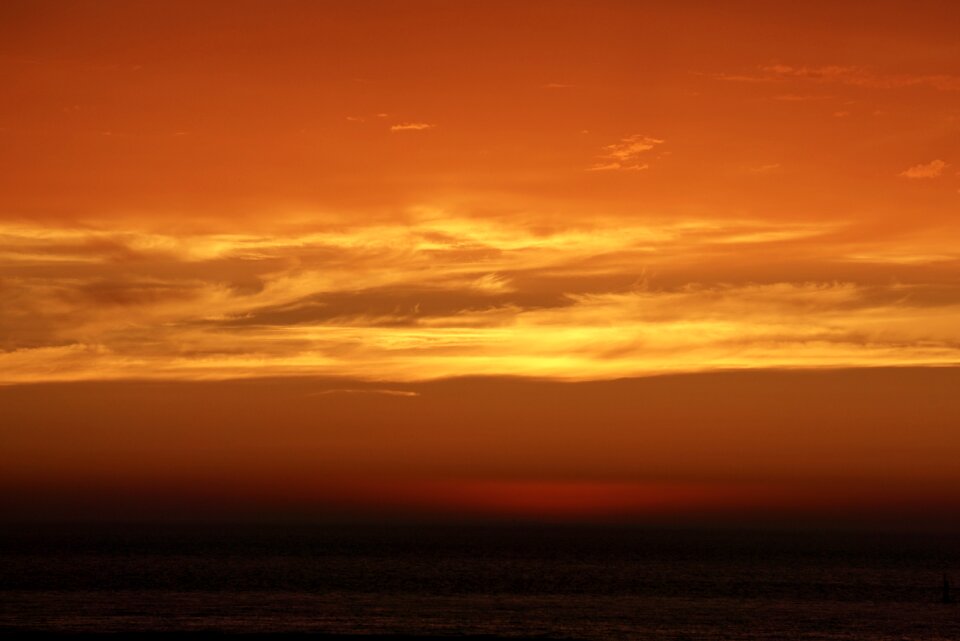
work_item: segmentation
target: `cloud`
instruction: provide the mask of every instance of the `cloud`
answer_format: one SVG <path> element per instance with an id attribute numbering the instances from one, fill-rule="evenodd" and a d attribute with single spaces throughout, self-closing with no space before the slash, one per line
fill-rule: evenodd
<path id="1" fill-rule="evenodd" d="M 416 326 L 320 324 L 225 331 L 221 328 L 204 332 L 182 330 L 173 334 L 178 349 L 168 352 L 118 342 L 113 347 L 81 344 L 0 353 L 6 381 L 141 377 L 197 379 L 279 375 L 318 374 L 405 381 L 472 375 L 521 375 L 576 380 L 724 369 L 956 364 L 960 359 L 960 333 L 954 321 L 960 310 L 960 302 L 925 308 L 902 303 L 909 289 L 875 291 L 849 283 L 779 284 L 701 287 L 573 296 L 568 307 L 534 309 L 510 309 L 483 322 L 463 323 L 462 314 Z"/>
<path id="2" fill-rule="evenodd" d="M 629 170 L 636 171 L 649 168 L 649 164 L 640 162 L 639 158 L 646 152 L 651 150 L 656 146 L 664 143 L 664 140 L 636 134 L 626 137 L 618 142 L 604 147 L 604 153 L 600 156 L 601 161 L 588 168 L 589 171 Z"/>
<path id="3" fill-rule="evenodd" d="M 938 159 L 927 163 L 922 163 L 911 167 L 898 174 L 901 176 L 912 179 L 933 178 L 941 176 L 948 163 Z"/>
<path id="4" fill-rule="evenodd" d="M 771 64 L 758 67 L 758 72 L 730 74 L 726 73 L 715 75 L 718 79 L 737 82 L 767 83 L 791 80 L 808 83 L 845 85 L 870 89 L 888 90 L 920 87 L 949 92 L 960 91 L 960 76 L 949 74 L 932 74 L 916 73 L 912 74 L 890 73 L 863 66 L 845 65 L 823 65 L 815 66 L 803 65 Z"/>
<path id="5" fill-rule="evenodd" d="M 915 238 L 851 234 L 835 223 L 595 218 L 588 223 L 545 225 L 538 217 L 490 219 L 419 207 L 392 221 L 356 223 L 344 217 L 316 217 L 307 227 L 273 227 L 258 233 L 165 233 L 133 227 L 0 225 L 0 382 L 133 378 L 214 379 L 275 375 L 329 375 L 401 381 L 484 374 L 506 374 L 585 379 L 732 368 L 950 364 L 960 362 L 960 289 L 952 278 L 960 256 L 948 233 Z M 930 266 L 945 265 L 940 281 Z"/>
<path id="6" fill-rule="evenodd" d="M 403 397 L 418 397 L 421 393 L 410 390 L 403 390 L 379 388 L 342 388 L 340 389 L 331 389 L 310 393 L 309 396 L 319 396 L 335 394 L 370 394 Z"/>
<path id="7" fill-rule="evenodd" d="M 829 65 L 813 67 L 803 66 L 795 66 L 780 64 L 762 66 L 761 70 L 773 75 L 790 76 L 823 80 L 826 79 L 847 78 L 863 72 L 860 68 L 853 66 Z"/>
<path id="8" fill-rule="evenodd" d="M 499 274 L 485 274 L 471 283 L 471 287 L 479 291 L 494 294 L 509 292 L 513 290 L 508 280 Z"/>
<path id="9" fill-rule="evenodd" d="M 591 166 L 586 170 L 591 171 L 612 171 L 616 170 L 633 171 L 641 171 L 649 168 L 649 163 L 635 164 L 625 166 L 618 162 L 611 162 L 609 163 L 598 163 Z"/>
<path id="10" fill-rule="evenodd" d="M 421 131 L 434 128 L 436 125 L 420 122 L 411 122 L 407 123 L 402 123 L 390 126 L 391 132 L 412 131 Z"/>

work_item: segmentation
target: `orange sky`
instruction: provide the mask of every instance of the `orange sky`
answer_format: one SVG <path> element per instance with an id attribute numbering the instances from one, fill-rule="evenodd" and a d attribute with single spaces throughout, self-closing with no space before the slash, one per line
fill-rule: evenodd
<path id="1" fill-rule="evenodd" d="M 646 511 L 655 506 L 826 505 L 829 483 L 843 478 L 849 502 L 947 502 L 941 488 L 960 481 L 960 439 L 947 428 L 960 414 L 948 398 L 960 349 L 960 7 L 941 2 L 802 3 L 475 2 L 79 3 L 10 1 L 0 8 L 0 395 L 7 410 L 0 438 L 7 488 L 134 483 L 160 490 L 195 484 L 289 501 L 391 495 L 387 502 L 519 512 Z M 248 403 L 238 378 L 275 390 Z M 549 400 L 571 394 L 582 401 L 559 416 Z M 637 404 L 637 395 L 663 384 L 653 410 Z M 462 385 L 463 411 L 452 400 L 445 385 Z M 791 380 L 784 369 L 802 369 L 810 378 Z"/>

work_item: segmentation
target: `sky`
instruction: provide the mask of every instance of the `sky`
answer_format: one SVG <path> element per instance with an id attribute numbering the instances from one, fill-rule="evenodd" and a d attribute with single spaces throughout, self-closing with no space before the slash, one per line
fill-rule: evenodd
<path id="1" fill-rule="evenodd" d="M 926 509 L 960 504 L 957 437 L 960 326 L 960 7 L 944 2 L 801 3 L 489 2 L 11 2 L 0 7 L 0 377 L 1 496 L 122 502 L 124 492 L 178 501 L 206 493 L 210 502 L 519 515 L 604 516 L 671 512 Z"/>

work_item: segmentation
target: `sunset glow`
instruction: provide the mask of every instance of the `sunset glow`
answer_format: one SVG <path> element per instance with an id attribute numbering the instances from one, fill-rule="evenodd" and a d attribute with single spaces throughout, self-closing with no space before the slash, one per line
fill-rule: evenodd
<path id="1" fill-rule="evenodd" d="M 643 513 L 667 504 L 683 511 L 827 507 L 830 481 L 841 478 L 850 504 L 949 504 L 960 495 L 929 488 L 959 481 L 956 391 L 960 336 L 960 9 L 948 3 L 922 3 L 906 14 L 892 4 L 807 3 L 796 8 L 749 2 L 663 6 L 614 2 L 288 2 L 7 3 L 0 14 L 0 375 L 2 426 L 3 492 L 112 479 L 173 492 L 189 479 L 275 500 L 383 505 L 550 516 Z M 586 391 L 577 423 L 561 424 L 549 400 L 526 398 L 528 384 Z M 782 416 L 758 388 L 787 401 L 790 389 L 819 389 L 796 408 L 803 420 Z M 636 406 L 659 383 L 621 382 L 667 376 L 670 388 L 655 411 Z M 485 403 L 503 407 L 484 423 L 457 415 L 458 403 L 482 414 Z M 244 382 L 268 386 L 255 403 L 241 398 Z M 169 412 L 167 424 L 137 413 L 156 404 Z"/>

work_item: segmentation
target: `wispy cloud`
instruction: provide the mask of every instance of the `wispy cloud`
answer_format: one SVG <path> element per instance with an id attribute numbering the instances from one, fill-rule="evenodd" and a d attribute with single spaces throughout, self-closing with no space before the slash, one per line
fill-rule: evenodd
<path id="1" fill-rule="evenodd" d="M 750 82 L 757 83 L 793 80 L 798 82 L 846 85 L 870 89 L 897 89 L 917 87 L 923 87 L 940 91 L 960 91 L 960 75 L 916 73 L 912 74 L 887 72 L 869 67 L 849 65 L 793 65 L 780 63 L 760 66 L 755 71 L 744 73 L 726 73 L 715 75 L 718 79 L 736 82 Z"/>
<path id="2" fill-rule="evenodd" d="M 390 126 L 390 130 L 394 132 L 415 131 L 420 131 L 435 128 L 435 125 L 422 122 L 407 122 Z"/>
<path id="3" fill-rule="evenodd" d="M 191 379 L 320 374 L 383 380 L 411 380 L 480 374 L 510 374 L 587 379 L 710 369 L 960 363 L 960 290 L 951 279 L 903 282 L 904 267 L 960 264 L 960 253 L 947 237 L 853 243 L 835 224 L 743 221 L 594 219 L 588 224 L 544 227 L 537 219 L 494 220 L 423 208 L 410 211 L 402 222 L 355 224 L 341 217 L 286 231 L 278 226 L 262 233 L 163 233 L 130 227 L 3 225 L 0 236 L 0 383 L 143 377 Z M 830 282 L 791 281 L 788 274 L 769 272 L 772 254 L 803 268 L 802 273 L 830 273 Z"/>
<path id="4" fill-rule="evenodd" d="M 410 390 L 404 390 L 380 388 L 338 388 L 314 392 L 309 395 L 314 396 L 319 396 L 341 394 L 369 394 L 390 396 L 403 397 L 418 397 L 421 393 Z"/>
<path id="5" fill-rule="evenodd" d="M 624 138 L 618 142 L 604 147 L 604 151 L 600 157 L 600 161 L 588 168 L 589 171 L 602 171 L 619 170 L 636 171 L 649 168 L 649 163 L 642 163 L 640 159 L 644 153 L 653 149 L 658 145 L 663 144 L 664 140 L 642 135 L 636 134 Z"/>
<path id="6" fill-rule="evenodd" d="M 915 165 L 903 171 L 899 175 L 907 178 L 914 179 L 935 178 L 941 176 L 948 163 L 938 159 L 925 163 Z"/>

